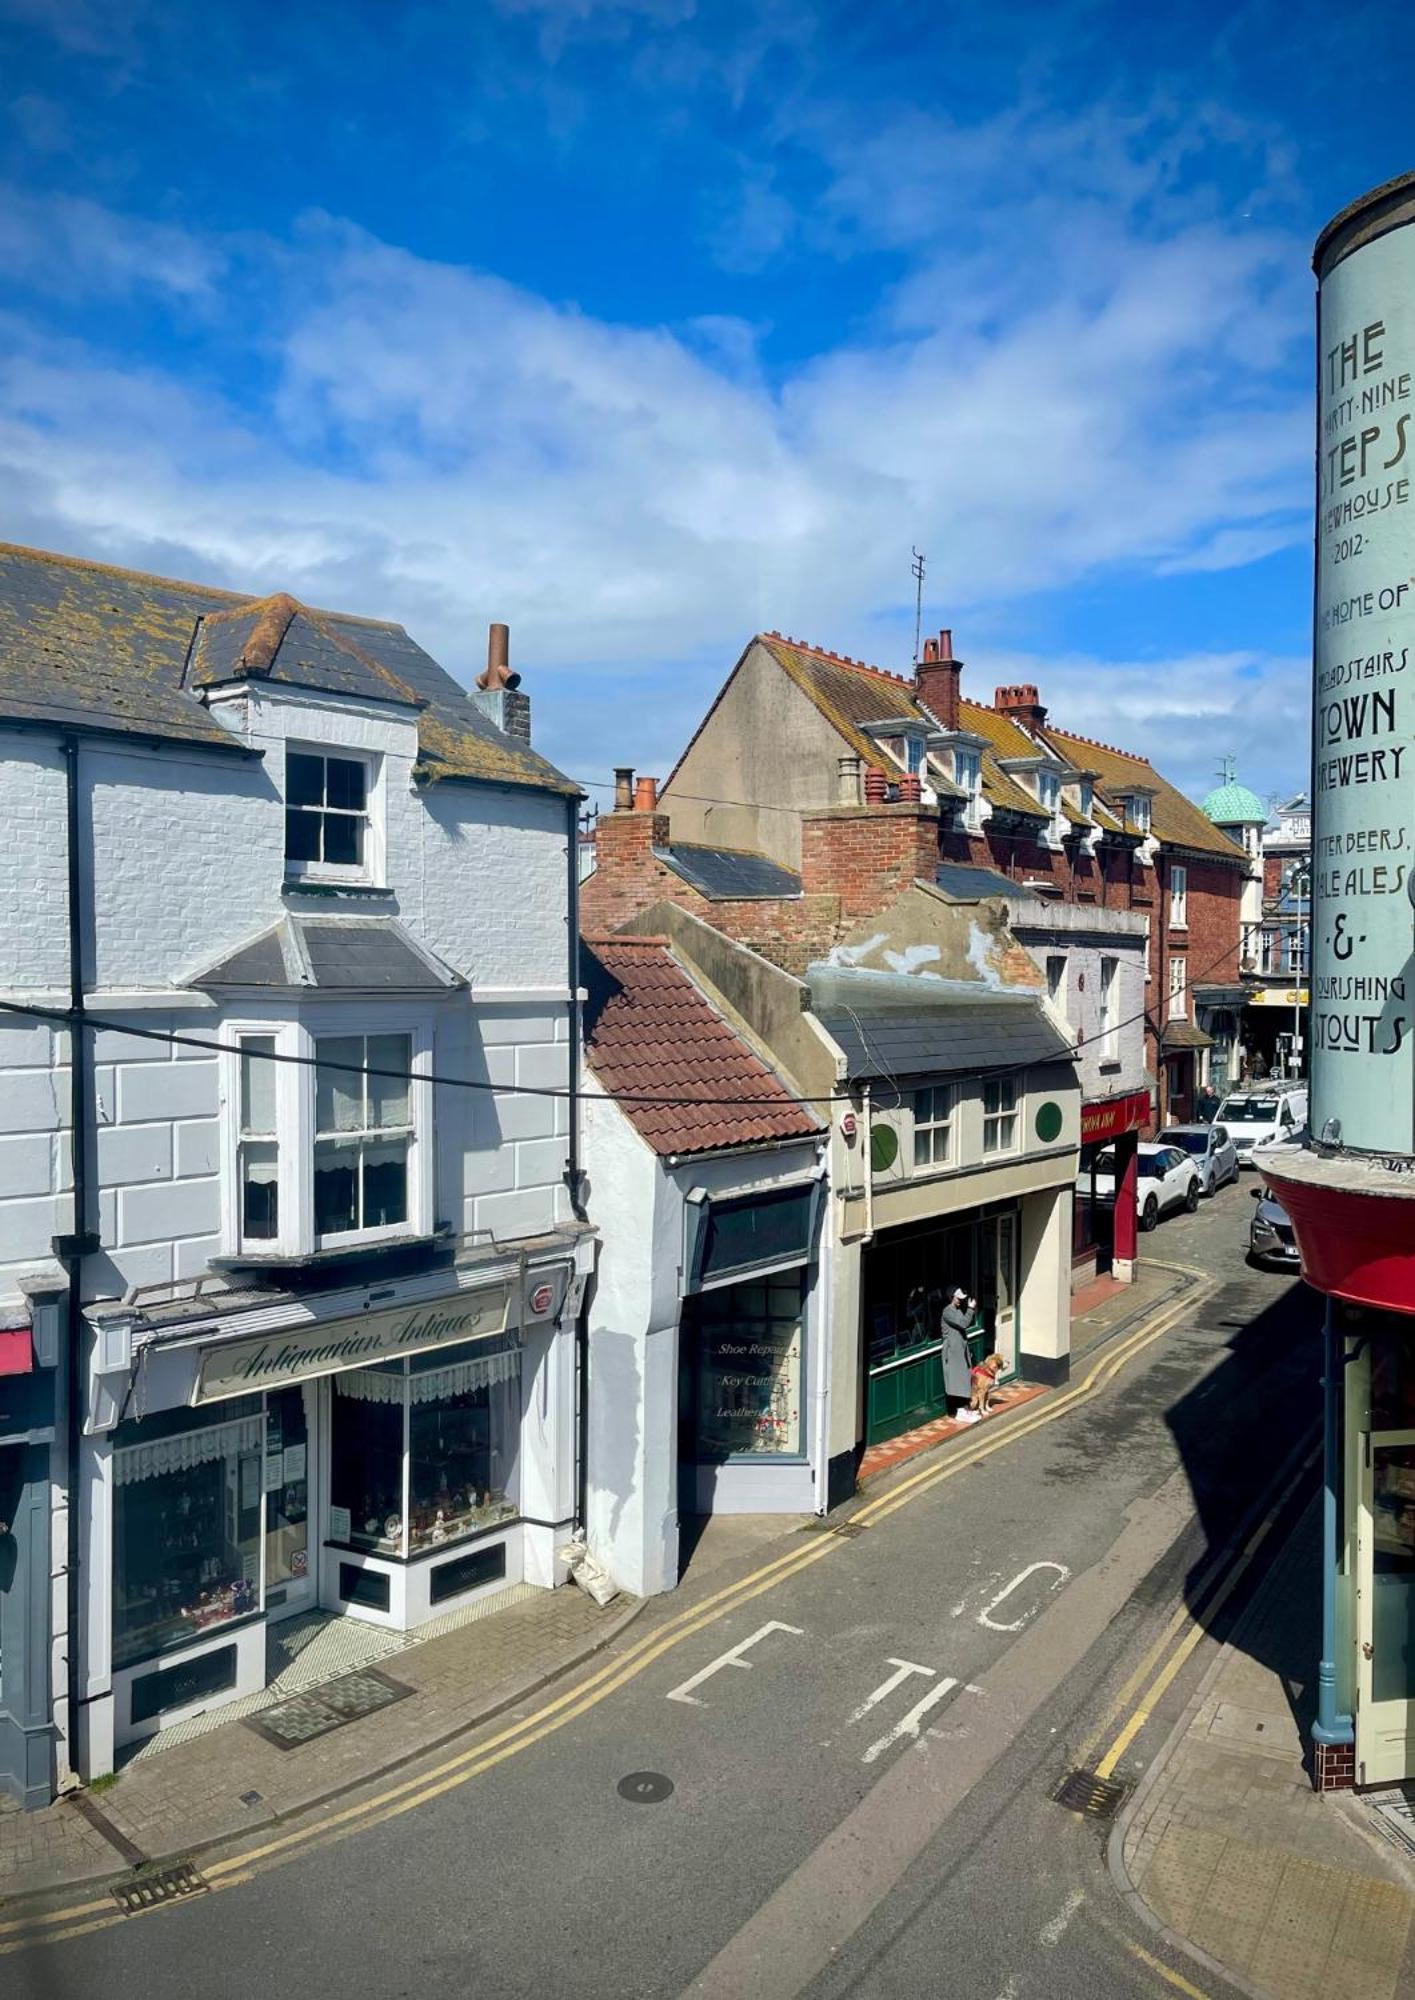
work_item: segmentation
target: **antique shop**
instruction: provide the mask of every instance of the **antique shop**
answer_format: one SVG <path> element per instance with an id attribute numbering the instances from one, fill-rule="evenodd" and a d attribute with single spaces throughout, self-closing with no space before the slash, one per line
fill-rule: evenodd
<path id="1" fill-rule="evenodd" d="M 171 1302 L 148 1310 L 95 1307 L 95 1391 L 86 1470 L 91 1596 L 86 1671 L 92 1761 L 197 1712 L 262 1690 L 281 1661 L 278 1626 L 300 1614 L 348 1617 L 404 1633 L 517 1581 L 549 1585 L 574 1513 L 574 1319 L 578 1298 L 574 1245 L 561 1241 L 536 1260 L 505 1253 L 362 1291 L 301 1298 L 239 1291 Z"/>

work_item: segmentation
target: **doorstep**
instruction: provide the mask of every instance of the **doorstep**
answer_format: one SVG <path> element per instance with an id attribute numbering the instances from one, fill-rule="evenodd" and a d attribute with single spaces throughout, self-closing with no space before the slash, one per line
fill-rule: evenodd
<path id="1" fill-rule="evenodd" d="M 953 1417 L 940 1417 L 887 1441 L 868 1447 L 857 1471 L 858 1486 L 886 1470 L 957 1435 L 971 1434 L 981 1427 L 977 1424 L 963 1424 Z M 1043 1385 L 1017 1383 L 996 1391 L 992 1415 L 999 1415 L 1046 1394 Z"/>

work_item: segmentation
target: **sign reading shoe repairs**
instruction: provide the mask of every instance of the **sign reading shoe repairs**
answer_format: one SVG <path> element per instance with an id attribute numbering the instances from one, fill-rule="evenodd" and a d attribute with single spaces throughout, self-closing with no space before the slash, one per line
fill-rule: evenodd
<path id="1" fill-rule="evenodd" d="M 368 1313 L 315 1326 L 228 1341 L 202 1352 L 192 1403 L 199 1404 L 229 1398 L 502 1333 L 506 1328 L 512 1287 L 500 1283 L 475 1292 Z"/>
<path id="2" fill-rule="evenodd" d="M 1318 509 L 1313 761 L 1312 1070 L 1311 1128 L 1357 1150 L 1415 1155 L 1415 1035 L 1412 1031 L 1415 930 L 1412 871 L 1415 855 L 1415 175 L 1356 204 L 1322 233 L 1314 259 L 1319 281 Z"/>

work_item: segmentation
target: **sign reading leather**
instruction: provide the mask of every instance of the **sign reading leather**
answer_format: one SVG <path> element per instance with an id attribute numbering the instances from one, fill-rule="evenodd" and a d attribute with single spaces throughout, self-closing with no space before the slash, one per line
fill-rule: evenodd
<path id="1" fill-rule="evenodd" d="M 475 1292 L 372 1312 L 315 1326 L 230 1341 L 203 1352 L 192 1402 L 202 1404 L 502 1333 L 507 1324 L 511 1295 L 509 1284 L 500 1284 Z"/>

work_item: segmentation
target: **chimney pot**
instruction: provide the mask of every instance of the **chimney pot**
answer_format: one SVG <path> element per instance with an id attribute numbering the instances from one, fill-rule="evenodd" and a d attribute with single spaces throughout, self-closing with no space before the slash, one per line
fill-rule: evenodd
<path id="1" fill-rule="evenodd" d="M 494 692 L 506 689 L 516 690 L 520 684 L 520 676 L 509 668 L 509 627 L 504 623 L 492 622 L 489 627 L 487 668 L 475 683 L 477 689 L 486 692 Z"/>
<path id="2" fill-rule="evenodd" d="M 939 633 L 938 648 L 938 657 L 942 660 L 951 660 L 953 656 L 951 628 L 942 628 Z"/>
<path id="3" fill-rule="evenodd" d="M 923 660 L 927 663 L 936 663 L 939 658 L 939 648 L 937 639 L 929 638 L 924 641 Z"/>
<path id="4" fill-rule="evenodd" d="M 914 686 L 916 696 L 937 720 L 941 728 L 951 731 L 959 728 L 960 683 L 962 662 L 953 656 L 951 629 L 943 628 L 936 639 L 925 641 L 923 660 L 915 667 Z"/>
<path id="5" fill-rule="evenodd" d="M 916 774 L 907 773 L 900 776 L 898 783 L 898 793 L 901 803 L 921 803 L 922 786 L 920 777 Z"/>
<path id="6" fill-rule="evenodd" d="M 1047 709 L 1041 702 L 1037 685 L 1024 683 L 1000 687 L 995 690 L 994 709 L 1006 714 L 1023 726 L 1032 729 L 1039 729 L 1045 724 Z"/>
<path id="7" fill-rule="evenodd" d="M 633 767 L 615 767 L 615 798 L 614 811 L 619 812 L 627 812 L 633 809 L 634 772 Z"/>
<path id="8" fill-rule="evenodd" d="M 858 806 L 861 801 L 861 758 L 856 754 L 845 754 L 837 759 L 838 779 L 838 801 L 841 805 Z"/>
<path id="9" fill-rule="evenodd" d="M 865 773 L 864 786 L 865 801 L 870 804 L 884 803 L 887 796 L 888 783 L 884 772 L 872 767 Z"/>
<path id="10" fill-rule="evenodd" d="M 657 803 L 657 779 L 651 776 L 640 776 L 636 783 L 633 796 L 633 808 L 636 812 L 651 813 L 655 811 Z"/>

